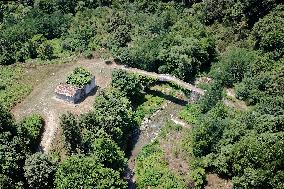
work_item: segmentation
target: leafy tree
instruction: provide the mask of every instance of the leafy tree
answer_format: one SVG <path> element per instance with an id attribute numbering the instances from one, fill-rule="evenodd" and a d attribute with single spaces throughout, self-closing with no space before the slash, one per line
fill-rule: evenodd
<path id="1" fill-rule="evenodd" d="M 122 188 L 126 188 L 126 183 L 120 177 L 118 172 L 112 169 L 108 168 L 104 168 L 96 156 L 72 156 L 64 161 L 59 167 L 56 173 L 56 177 L 55 184 L 57 189 L 62 189 L 73 188 L 77 189 L 82 188 L 115 188 L 119 189 Z"/>
<path id="2" fill-rule="evenodd" d="M 39 115 L 35 114 L 24 118 L 21 122 L 19 127 L 23 127 L 22 128 L 23 135 L 26 134 L 27 136 L 22 136 L 27 138 L 29 141 L 29 145 L 31 149 L 36 150 L 39 144 L 41 137 L 42 131 L 43 133 L 44 119 Z"/>
<path id="3" fill-rule="evenodd" d="M 1 133 L 3 133 L 9 131 L 13 133 L 15 132 L 15 128 L 12 114 L 9 112 L 7 108 L 5 108 L 1 103 L 0 106 L 0 129 Z"/>
<path id="4" fill-rule="evenodd" d="M 40 153 L 35 153 L 27 158 L 25 162 L 24 170 L 25 172 L 24 174 L 30 188 L 40 189 L 49 188 L 53 188 L 54 175 L 56 170 L 55 162 L 52 161 L 47 155 Z"/>
<path id="5" fill-rule="evenodd" d="M 221 58 L 219 65 L 219 69 L 216 71 L 215 76 L 218 80 L 222 81 L 223 84 L 227 86 L 231 87 L 236 83 L 241 82 L 244 77 L 245 74 L 248 70 L 251 64 L 257 60 L 257 54 L 246 49 L 238 48 L 233 48 L 224 53 L 224 54 Z"/>
<path id="6" fill-rule="evenodd" d="M 38 53 L 39 58 L 41 58 L 43 60 L 50 60 L 54 57 L 53 54 L 53 46 L 50 44 L 52 43 L 50 43 L 46 41 L 47 42 L 45 42 L 39 46 L 38 50 L 37 54 Z"/>
<path id="7" fill-rule="evenodd" d="M 0 187 L 4 189 L 8 189 L 13 188 L 15 187 L 12 179 L 5 175 L 1 174 L 0 175 Z"/>
<path id="8" fill-rule="evenodd" d="M 203 64 L 205 64 L 208 60 L 208 56 L 207 52 L 203 48 L 199 40 L 192 38 L 180 38 L 176 37 L 175 41 L 168 49 L 164 49 L 160 51 L 159 58 L 161 61 L 167 63 L 159 67 L 159 72 L 164 73 L 169 73 L 183 80 L 188 81 L 199 71 Z"/>
<path id="9" fill-rule="evenodd" d="M 134 74 L 128 73 L 126 71 L 120 70 L 114 70 L 112 74 L 112 87 L 119 89 L 120 91 L 132 100 L 140 96 L 142 90 L 142 86 L 138 76 Z"/>
<path id="10" fill-rule="evenodd" d="M 124 173 L 126 166 L 126 159 L 124 158 L 125 154 L 124 153 L 119 147 L 106 133 L 100 131 L 94 135 L 92 132 L 88 132 L 87 136 L 85 133 L 83 140 L 84 140 L 83 143 L 85 150 L 86 148 L 85 153 L 98 158 L 101 163 L 106 167 L 111 168 L 115 170 L 120 172 L 122 174 Z"/>
<path id="11" fill-rule="evenodd" d="M 62 115 L 61 118 L 60 117 L 61 122 L 60 124 L 63 130 L 64 140 L 65 140 L 65 144 L 69 151 L 72 153 L 76 152 L 77 149 L 80 149 L 81 139 L 81 132 L 80 127 L 79 127 L 77 118 L 72 114 L 70 113 L 69 113 Z"/>
<path id="12" fill-rule="evenodd" d="M 193 154 L 197 157 L 205 156 L 206 155 L 212 152 L 215 152 L 216 148 L 215 148 L 217 143 L 222 137 L 224 129 L 227 125 L 226 121 L 221 117 L 224 116 L 224 107 L 220 104 L 217 105 L 217 106 L 212 109 L 208 112 L 207 116 L 200 120 L 198 124 L 197 123 L 193 129 L 192 137 L 193 136 L 192 142 L 193 148 Z"/>
<path id="13" fill-rule="evenodd" d="M 283 152 L 279 149 L 283 149 L 283 133 L 281 132 L 276 134 L 265 133 L 260 135 L 251 134 L 245 137 L 238 143 L 234 147 L 232 153 L 232 162 L 233 172 L 238 176 L 234 179 L 234 183 L 237 188 L 258 188 L 262 187 L 271 188 L 279 188 L 283 186 L 283 182 L 273 182 L 278 180 L 280 175 L 283 175 L 283 171 L 281 168 L 281 161 L 283 161 Z"/>
<path id="14" fill-rule="evenodd" d="M 238 0 L 227 1 L 219 0 L 205 0 L 204 3 L 204 13 L 206 17 L 206 22 L 211 23 L 215 21 L 215 20 L 222 21 L 226 21 L 232 24 L 237 23 L 245 22 L 249 27 L 252 27 L 255 22 L 256 22 L 265 15 L 278 4 L 282 4 L 281 0 L 246 0 L 248 1 Z"/>
<path id="15" fill-rule="evenodd" d="M 119 91 L 115 89 L 110 89 L 112 90 L 104 91 L 96 98 L 94 106 L 94 111 L 92 112 L 92 116 L 96 122 L 95 125 L 91 120 L 90 130 L 102 129 L 108 134 L 121 146 L 125 145 L 129 136 L 134 125 L 133 114 L 130 101 Z"/>
<path id="16" fill-rule="evenodd" d="M 207 112 L 211 109 L 222 99 L 223 89 L 220 83 L 216 82 L 215 82 L 211 84 L 209 88 L 206 92 L 204 96 L 201 98 L 199 102 L 200 108 L 203 113 Z"/>
<path id="17" fill-rule="evenodd" d="M 284 22 L 284 7 L 282 6 L 278 6 L 277 8 L 256 23 L 252 31 L 252 36 L 256 43 L 255 42 L 255 47 L 264 51 L 265 52 L 272 52 L 274 57 L 276 58 L 281 57 L 284 55 L 284 43 L 282 39 L 284 38 L 284 30 L 282 26 L 283 26 Z"/>

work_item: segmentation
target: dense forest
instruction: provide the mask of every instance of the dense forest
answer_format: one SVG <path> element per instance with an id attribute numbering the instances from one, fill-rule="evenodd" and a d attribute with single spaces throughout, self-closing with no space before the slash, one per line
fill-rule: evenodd
<path id="1" fill-rule="evenodd" d="M 78 56 L 90 59 L 98 55 L 102 58 L 131 67 L 153 72 L 172 75 L 191 84 L 200 76 L 211 78 L 211 82 L 198 86 L 207 91 L 199 101 L 187 105 L 180 113 L 180 118 L 186 121 L 192 128 L 183 138 L 182 150 L 186 152 L 190 160 L 190 180 L 184 180 L 170 174 L 160 158 L 161 153 L 157 141 L 145 147 L 137 159 L 137 188 L 203 188 L 206 184 L 206 173 L 215 173 L 223 178 L 231 180 L 235 189 L 284 189 L 284 26 L 284 4 L 282 0 L 178 0 L 174 1 L 164 0 L 77 0 L 21 0 L 13 2 L 0 1 L 0 166 L 0 188 L 61 188 L 128 188 L 124 175 L 134 132 L 140 126 L 145 110 L 140 106 L 140 100 L 157 81 L 122 71 L 113 71 L 111 86 L 101 92 L 96 98 L 91 112 L 81 115 L 65 114 L 60 117 L 66 158 L 61 158 L 55 154 L 51 155 L 39 152 L 38 147 L 45 119 L 35 114 L 16 122 L 6 101 L 13 99 L 8 91 L 11 84 L 4 73 L 19 73 L 11 65 L 30 63 L 39 64 L 43 62 L 49 64 L 73 56 Z M 236 98 L 246 103 L 247 109 L 242 110 L 226 106 L 224 100 L 227 89 L 234 89 Z"/>

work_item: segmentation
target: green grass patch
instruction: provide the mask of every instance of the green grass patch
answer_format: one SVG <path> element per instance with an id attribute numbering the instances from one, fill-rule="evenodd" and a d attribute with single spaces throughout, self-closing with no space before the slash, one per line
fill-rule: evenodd
<path id="1" fill-rule="evenodd" d="M 164 127 L 163 126 L 159 134 L 159 137 L 164 138 L 170 133 L 173 131 L 178 132 L 182 130 L 182 126 L 174 123 L 175 122 L 169 121 L 168 121 Z"/>
<path id="2" fill-rule="evenodd" d="M 188 105 L 180 112 L 179 117 L 184 120 L 188 123 L 191 124 L 195 124 L 200 116 L 202 115 L 201 110 L 198 104 L 190 104 Z"/>
<path id="3" fill-rule="evenodd" d="M 29 84 L 25 84 L 21 83 L 21 79 L 23 78 L 24 74 L 24 70 L 22 66 L 20 65 L 13 65 L 11 66 L 0 66 L 0 102 L 2 103 L 9 108 L 10 108 L 20 101 L 27 95 L 32 91 L 32 86 Z"/>
<path id="4" fill-rule="evenodd" d="M 140 105 L 137 108 L 135 112 L 135 119 L 139 125 L 140 125 L 143 119 L 148 116 L 152 114 L 157 110 L 158 110 L 161 105 L 165 102 L 165 99 L 161 97 L 152 95 L 150 94 L 148 94 L 144 96 L 144 102 Z"/>
<path id="5" fill-rule="evenodd" d="M 146 188 L 159 189 L 157 188 L 170 189 L 174 188 L 179 189 L 187 188 L 186 187 L 185 181 L 178 175 L 169 170 L 167 163 L 164 157 L 164 152 L 160 145 L 158 141 L 154 141 L 154 142 L 144 147 L 141 151 L 136 160 L 136 167 L 135 171 L 137 188 L 139 189 Z"/>

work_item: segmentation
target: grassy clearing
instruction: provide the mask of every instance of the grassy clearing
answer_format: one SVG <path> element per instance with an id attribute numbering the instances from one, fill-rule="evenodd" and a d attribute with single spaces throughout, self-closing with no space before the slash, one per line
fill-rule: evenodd
<path id="1" fill-rule="evenodd" d="M 6 106 L 11 109 L 18 103 L 22 101 L 33 89 L 33 88 L 39 84 L 47 78 L 51 76 L 60 69 L 68 65 L 67 63 L 75 61 L 73 57 L 69 59 L 65 59 L 54 61 L 31 62 L 23 64 L 16 64 L 5 66 L 0 66 L 0 102 Z"/>
<path id="2" fill-rule="evenodd" d="M 14 65 L 10 66 L 0 66 L 0 102 L 4 104 L 6 106 L 11 108 L 13 106 L 17 103 L 21 101 L 24 97 L 30 93 L 32 89 L 32 87 L 31 83 L 23 83 L 21 82 L 25 74 L 25 69 L 23 66 L 19 65 Z"/>

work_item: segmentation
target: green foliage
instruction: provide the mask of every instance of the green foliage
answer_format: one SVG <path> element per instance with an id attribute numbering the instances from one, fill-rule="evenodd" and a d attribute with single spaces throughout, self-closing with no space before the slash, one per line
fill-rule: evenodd
<path id="1" fill-rule="evenodd" d="M 201 110 L 198 104 L 190 104 L 188 105 L 181 111 L 179 116 L 188 123 L 190 124 L 194 124 L 198 122 L 197 121 L 201 115 Z"/>
<path id="2" fill-rule="evenodd" d="M 199 123 L 194 126 L 193 129 L 192 133 L 193 137 L 192 139 L 193 153 L 196 157 L 199 157 L 204 156 L 210 153 L 215 151 L 215 146 L 221 138 L 223 134 L 224 129 L 226 126 L 226 120 L 221 119 L 223 114 L 224 116 L 224 110 L 223 110 L 225 107 L 221 105 L 223 104 L 218 104 L 218 105 L 209 111 L 207 115 L 200 120 Z"/>
<path id="3" fill-rule="evenodd" d="M 42 59 L 43 60 L 51 60 L 53 57 L 53 47 L 49 42 L 45 42 L 39 46 L 38 51 L 38 57 Z"/>
<path id="4" fill-rule="evenodd" d="M 234 185 L 238 188 L 257 188 L 261 187 L 272 188 L 280 188 L 283 183 L 277 182 L 280 176 L 283 175 L 283 171 L 281 168 L 281 162 L 283 158 L 283 152 L 279 149 L 283 149 L 283 132 L 278 132 L 280 133 L 274 134 L 266 133 L 259 135 L 252 134 L 245 137 L 238 143 L 234 145 L 232 152 L 232 162 L 233 172 L 237 175 L 234 179 Z"/>
<path id="5" fill-rule="evenodd" d="M 112 74 L 112 87 L 119 89 L 120 91 L 132 100 L 134 100 L 138 97 L 141 96 L 142 86 L 138 76 L 134 74 L 127 73 L 126 71 L 120 70 L 114 70 Z"/>
<path id="6" fill-rule="evenodd" d="M 22 127 L 24 133 L 26 134 L 29 141 L 30 148 L 36 150 L 38 147 L 41 137 L 41 135 L 43 131 L 44 123 L 44 119 L 39 115 L 35 114 L 24 118 L 21 122 L 19 126 Z"/>
<path id="7" fill-rule="evenodd" d="M 7 132 L 8 131 L 15 132 L 14 124 L 12 114 L 9 112 L 7 108 L 5 108 L 1 103 L 0 105 L 0 129 L 1 133 Z"/>
<path id="8" fill-rule="evenodd" d="M 284 35 L 284 30 L 282 26 L 283 26 L 284 22 L 284 7 L 282 6 L 278 6 L 277 8 L 256 23 L 252 31 L 252 36 L 255 41 L 255 47 L 264 51 L 265 52 L 272 52 L 272 57 L 274 58 L 278 58 L 283 56 L 284 54 L 284 45 L 283 41 Z"/>
<path id="9" fill-rule="evenodd" d="M 261 18 L 265 15 L 278 4 L 280 4 L 283 2 L 280 0 L 246 0 L 248 1 L 238 0 L 227 1 L 219 0 L 205 0 L 204 3 L 204 14 L 206 18 L 206 23 L 211 23 L 215 21 L 215 20 L 228 22 L 232 24 L 238 23 L 242 23 L 242 21 L 244 25 L 248 24 L 250 27 Z"/>
<path id="10" fill-rule="evenodd" d="M 22 139 L 18 134 L 15 125 L 14 120 L 12 116 L 7 109 L 0 104 L 0 172 L 1 176 L 4 175 L 3 179 L 0 180 L 0 185 L 3 185 L 3 187 L 7 187 L 7 184 L 11 183 L 11 187 L 15 183 L 20 182 L 22 177 L 23 171 L 22 169 L 25 156 L 29 152 L 24 150 L 26 147 Z"/>
<path id="11" fill-rule="evenodd" d="M 271 95 L 276 96 L 280 96 L 282 95 L 284 90 L 282 85 L 283 79 L 283 68 L 282 63 L 281 61 L 275 62 L 264 60 L 265 63 L 269 65 L 265 66 L 259 70 L 252 71 L 252 73 L 247 75 L 244 79 L 240 84 L 236 85 L 236 94 L 239 99 L 245 100 L 248 104 L 252 104 L 253 105 L 259 102 L 260 102 L 261 99 Z M 271 67 L 270 69 L 271 65 L 273 65 L 272 68 Z"/>
<path id="12" fill-rule="evenodd" d="M 79 127 L 77 118 L 72 114 L 71 113 L 67 113 L 67 114 L 62 115 L 60 119 L 61 121 L 60 125 L 61 125 L 63 131 L 64 141 L 65 139 L 65 144 L 70 153 L 76 152 L 79 148 L 80 150 L 81 136 L 82 138 L 81 134 L 80 127 Z"/>
<path id="13" fill-rule="evenodd" d="M 87 135 L 87 136 L 84 135 L 84 142 L 85 153 L 89 154 L 98 158 L 102 164 L 106 167 L 111 168 L 115 170 L 120 172 L 122 174 L 124 173 L 126 166 L 126 162 L 125 155 L 124 153 L 114 141 L 105 134 L 102 134 L 98 137 L 93 138 Z"/>
<path id="14" fill-rule="evenodd" d="M 3 189 L 7 189 L 14 188 L 13 181 L 12 179 L 5 175 L 1 174 L 0 175 L 0 187 Z"/>
<path id="15" fill-rule="evenodd" d="M 120 173 L 109 168 L 104 168 L 100 162 L 97 157 L 93 156 L 87 157 L 89 156 L 72 156 L 64 161 L 59 167 L 56 173 L 55 185 L 57 189 L 62 189 L 73 188 L 77 189 L 82 188 L 115 188 L 119 189 L 126 188 L 126 184 L 120 177 Z"/>
<path id="16" fill-rule="evenodd" d="M 213 46 L 210 41 L 210 39 L 202 39 L 200 40 L 193 37 L 185 38 L 181 36 L 177 33 L 173 33 L 172 35 L 177 35 L 171 42 L 171 46 L 161 50 L 159 54 L 159 58 L 161 62 L 166 62 L 166 64 L 159 67 L 159 73 L 169 73 L 183 80 L 188 81 L 205 65 L 209 63 L 209 59 L 211 55 L 208 51 Z M 170 39 L 166 39 L 165 43 L 169 43 Z M 177 27 L 179 26 L 174 26 Z"/>
<path id="17" fill-rule="evenodd" d="M 158 142 L 154 140 L 154 142 L 144 147 L 139 154 L 136 160 L 136 167 L 135 171 L 137 187 L 140 188 L 149 188 L 147 187 L 156 188 L 164 188 L 168 189 L 173 188 L 177 188 L 181 189 L 186 187 L 185 183 L 179 176 L 175 174 L 170 171 L 167 165 L 167 163 L 163 157 L 164 152 L 163 151 L 160 147 Z"/>
<path id="18" fill-rule="evenodd" d="M 134 118 L 136 122 L 140 125 L 143 119 L 148 116 L 154 113 L 157 109 L 161 107 L 165 100 L 162 98 L 158 96 L 154 96 L 150 94 L 148 94 L 144 96 L 145 100 L 142 104 L 138 106 L 135 112 L 135 118 Z"/>
<path id="19" fill-rule="evenodd" d="M 216 82 L 215 82 L 213 83 L 212 83 L 208 90 L 207 90 L 205 94 L 200 100 L 199 104 L 200 108 L 203 113 L 207 112 L 212 108 L 222 99 L 223 89 L 220 83 Z"/>
<path id="20" fill-rule="evenodd" d="M 95 132 L 100 129 L 104 130 L 108 135 L 110 135 L 113 140 L 119 144 L 119 146 L 123 146 L 127 144 L 127 140 L 134 126 L 133 113 L 130 102 L 121 92 L 116 89 L 110 89 L 102 92 L 96 99 L 94 105 L 94 111 L 88 114 L 82 121 L 85 127 L 89 130 Z"/>
<path id="21" fill-rule="evenodd" d="M 16 66 L 12 65 L 14 66 L 0 66 L 0 76 L 1 74 L 0 81 L 0 102 L 9 108 L 13 106 L 21 100 L 28 94 L 31 92 L 31 88 L 30 84 L 26 84 L 18 82 L 23 76 L 24 74 L 24 69 L 20 66 Z"/>
<path id="22" fill-rule="evenodd" d="M 231 87 L 236 83 L 241 82 L 244 77 L 245 73 L 249 70 L 250 64 L 253 64 L 256 60 L 256 53 L 246 50 L 248 49 L 238 48 L 232 48 L 223 54 L 219 63 L 218 62 L 219 66 L 215 71 L 214 76 L 219 80 L 225 85 Z"/>
<path id="23" fill-rule="evenodd" d="M 90 84 L 90 83 L 92 79 L 92 75 L 89 71 L 82 67 L 76 67 L 73 72 L 69 75 L 68 74 L 67 80 L 67 84 L 71 84 L 71 85 L 79 87 L 83 87 L 88 84 Z"/>
<path id="24" fill-rule="evenodd" d="M 24 174 L 30 188 L 40 189 L 49 188 L 53 188 L 54 175 L 56 170 L 56 168 L 55 164 L 47 155 L 39 153 L 35 153 L 26 159 L 24 168 L 25 174 Z"/>
<path id="25" fill-rule="evenodd" d="M 194 170 L 193 170 L 191 174 L 191 178 L 192 178 L 195 184 L 195 188 L 198 189 L 202 189 L 204 187 L 206 178 L 206 174 L 204 169 L 202 168 L 198 168 Z"/>

